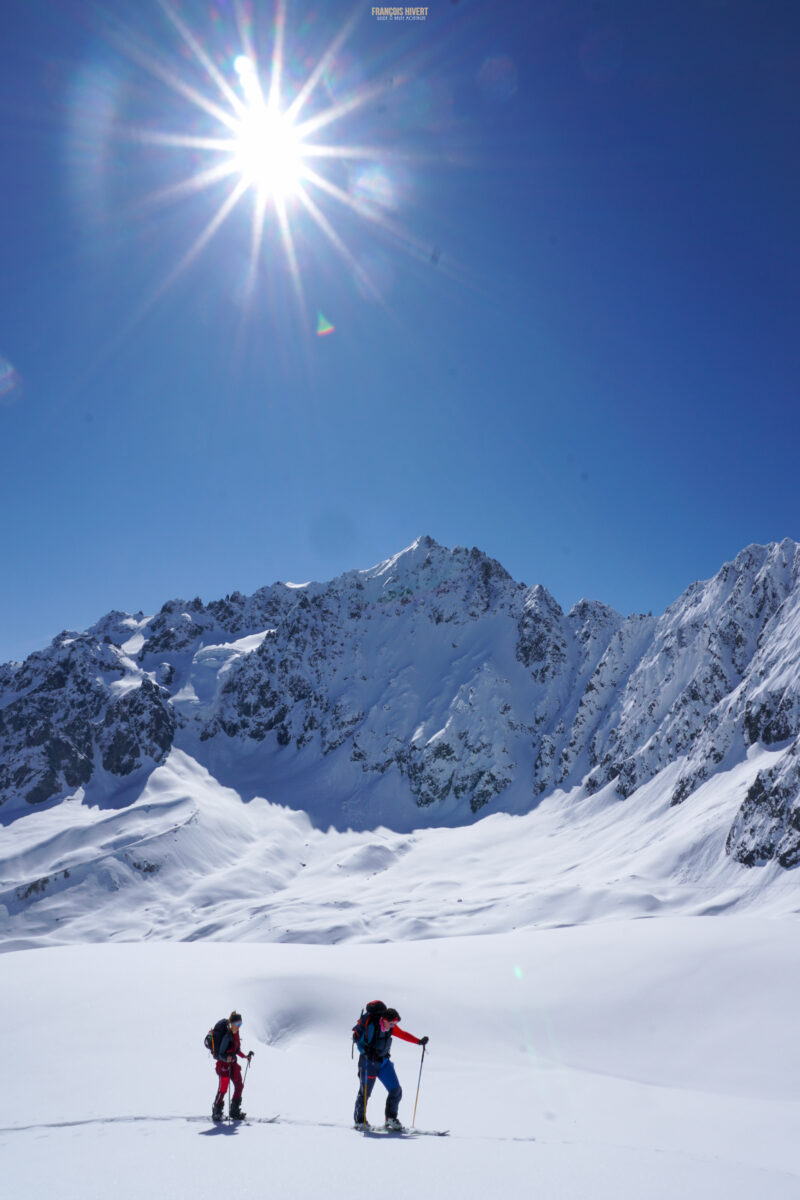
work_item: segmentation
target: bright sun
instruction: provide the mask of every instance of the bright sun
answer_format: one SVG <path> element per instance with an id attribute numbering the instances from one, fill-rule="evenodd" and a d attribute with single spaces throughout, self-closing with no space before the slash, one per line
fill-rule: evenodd
<path id="1" fill-rule="evenodd" d="M 302 177 L 302 145 L 286 117 L 260 104 L 250 108 L 234 132 L 234 168 L 247 185 L 256 189 L 262 199 L 287 199 L 297 193 Z"/>
<path id="2" fill-rule="evenodd" d="M 233 129 L 233 168 L 247 186 L 254 188 L 263 202 L 269 199 L 280 201 L 297 194 L 301 182 L 303 170 L 301 141 L 289 117 L 279 111 L 274 100 L 265 101 L 253 62 L 243 54 L 235 60 L 234 67 L 244 90 L 246 104 Z"/>
<path id="3" fill-rule="evenodd" d="M 217 60 L 224 59 L 213 37 L 208 47 L 190 27 L 172 0 L 159 0 L 160 7 L 180 37 L 184 53 L 214 86 L 210 94 L 195 84 L 192 70 L 175 69 L 124 28 L 112 39 L 126 54 L 202 114 L 202 127 L 174 130 L 131 127 L 124 132 L 142 143 L 193 152 L 193 173 L 153 194 L 152 201 L 166 202 L 225 183 L 226 192 L 215 211 L 148 302 L 148 307 L 199 255 L 248 193 L 252 196 L 252 227 L 244 301 L 253 293 L 268 221 L 274 220 L 299 305 L 305 305 L 294 231 L 297 221 L 312 221 L 352 272 L 365 293 L 384 303 L 380 290 L 325 211 L 326 204 L 334 203 L 356 214 L 417 257 L 427 260 L 431 248 L 408 232 L 391 214 L 391 181 L 386 182 L 385 166 L 395 156 L 385 145 L 331 143 L 322 131 L 380 101 L 398 85 L 395 77 L 364 84 L 330 103 L 319 99 L 309 116 L 310 101 L 331 71 L 358 18 L 357 11 L 337 33 L 305 78 L 294 78 L 286 85 L 286 0 L 275 0 L 271 64 L 265 72 L 259 71 L 249 2 L 233 0 L 233 27 L 226 32 L 241 39 L 242 51 L 231 63 L 235 80 Z M 323 163 L 362 164 L 354 186 L 342 185 L 319 168 Z M 406 164 L 413 156 L 402 150 L 397 157 Z M 287 106 L 286 95 L 295 92 Z"/>

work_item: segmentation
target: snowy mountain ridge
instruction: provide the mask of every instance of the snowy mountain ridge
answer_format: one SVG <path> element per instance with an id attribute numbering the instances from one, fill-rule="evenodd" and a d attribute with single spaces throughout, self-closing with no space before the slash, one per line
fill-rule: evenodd
<path id="1" fill-rule="evenodd" d="M 119 888 L 119 871 L 146 879 L 165 863 L 145 850 L 179 826 L 185 839 L 201 814 L 191 796 L 262 797 L 306 812 L 318 827 L 403 830 L 470 823 L 495 811 L 523 815 L 553 796 L 565 829 L 592 796 L 633 806 L 626 819 L 635 821 L 645 793 L 672 807 L 688 805 L 683 837 L 691 840 L 692 813 L 703 811 L 704 784 L 722 788 L 727 804 L 712 803 L 717 838 L 729 863 L 790 868 L 800 859 L 800 547 L 792 541 L 748 547 L 708 582 L 693 584 L 661 617 L 621 615 L 598 602 L 581 601 L 566 614 L 544 587 L 516 583 L 499 564 L 478 550 L 447 550 L 429 537 L 384 562 L 326 583 L 283 584 L 211 603 L 172 601 L 153 617 L 113 612 L 83 634 L 63 634 L 23 663 L 0 667 L 0 822 L 14 827 L 14 853 L 0 860 L 0 899 L 10 913 L 78 883 L 90 868 Z M 115 825 L 111 863 L 106 835 L 72 832 L 71 853 L 55 852 L 64 840 L 64 821 L 95 811 L 101 832 Z M 367 860 L 395 861 L 401 837 L 364 853 Z M 46 821 L 23 833 L 33 815 L 59 814 L 59 834 Z M 208 799 L 204 816 L 225 837 Z M 84 839 L 82 854 L 74 852 L 74 835 Z"/>
<path id="2" fill-rule="evenodd" d="M 75 797 L 85 804 L 116 810 L 140 797 L 151 774 L 178 750 L 245 799 L 258 796 L 308 812 L 315 824 L 362 829 L 459 825 L 494 812 L 526 813 L 554 790 L 587 796 L 608 788 L 623 800 L 661 776 L 673 805 L 686 804 L 704 782 L 744 763 L 753 747 L 769 749 L 769 765 L 754 778 L 726 833 L 726 853 L 738 863 L 794 865 L 800 858 L 800 546 L 791 540 L 747 548 L 708 582 L 694 584 L 660 616 L 622 616 L 599 602 L 582 601 L 566 614 L 544 587 L 516 583 L 498 563 L 475 548 L 448 550 L 425 536 L 373 569 L 350 571 L 329 583 L 281 584 L 210 603 L 171 601 L 153 617 L 112 612 L 83 634 L 65 633 L 21 664 L 0 666 L 0 821 L 7 824 Z"/>

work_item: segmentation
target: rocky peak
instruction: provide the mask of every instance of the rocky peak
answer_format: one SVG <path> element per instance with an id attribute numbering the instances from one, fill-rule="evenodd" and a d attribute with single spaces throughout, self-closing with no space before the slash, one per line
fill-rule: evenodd
<path id="1" fill-rule="evenodd" d="M 260 794 L 310 811 L 319 821 L 393 824 L 456 823 L 497 808 L 523 812 L 554 787 L 596 790 L 611 785 L 625 798 L 673 763 L 680 767 L 671 800 L 683 804 L 710 774 L 740 763 L 757 742 L 787 751 L 800 740 L 800 547 L 792 541 L 748 547 L 709 580 L 694 584 L 661 616 L 622 616 L 598 601 L 580 600 L 567 614 L 542 584 L 527 589 L 478 548 L 446 548 L 423 536 L 403 551 L 366 570 L 349 571 L 328 583 L 276 583 L 247 597 L 235 591 L 214 602 L 171 600 L 153 617 L 110 612 L 85 633 L 64 633 L 24 663 L 0 667 L 0 815 L 3 819 L 83 790 L 97 802 L 148 775 L 176 747 L 243 794 Z M 796 752 L 763 773 L 728 844 L 730 854 L 749 865 L 775 858 L 786 866 L 800 854 L 800 818 L 795 807 Z"/>

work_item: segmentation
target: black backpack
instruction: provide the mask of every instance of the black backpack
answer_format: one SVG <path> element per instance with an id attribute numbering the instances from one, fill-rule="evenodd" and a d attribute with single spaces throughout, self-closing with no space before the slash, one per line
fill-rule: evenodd
<path id="1" fill-rule="evenodd" d="M 216 1058 L 218 1057 L 221 1044 L 224 1036 L 229 1030 L 229 1023 L 227 1018 L 222 1018 L 209 1030 L 204 1039 L 204 1045 L 212 1054 Z"/>
<path id="2" fill-rule="evenodd" d="M 360 1053 L 365 1053 L 368 1046 L 366 1037 L 370 1023 L 379 1018 L 387 1011 L 387 1007 L 382 1001 L 376 1000 L 367 1004 L 363 1010 L 357 1022 L 353 1027 L 352 1036 L 353 1042 L 358 1049 Z"/>

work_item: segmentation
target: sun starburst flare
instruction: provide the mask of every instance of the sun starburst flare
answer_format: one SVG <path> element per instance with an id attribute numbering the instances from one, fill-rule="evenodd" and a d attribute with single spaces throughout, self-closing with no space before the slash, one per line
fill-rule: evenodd
<path id="1" fill-rule="evenodd" d="M 303 144 L 288 113 L 279 110 L 279 98 L 270 104 L 264 99 L 254 62 L 245 55 L 241 55 L 234 61 L 234 68 L 241 82 L 246 99 L 246 106 L 233 128 L 231 170 L 265 199 L 275 198 L 286 199 L 295 194 L 299 188 L 303 172 Z"/>
<path id="2" fill-rule="evenodd" d="M 431 245 L 410 232 L 398 217 L 399 197 L 388 173 L 394 165 L 401 169 L 426 156 L 338 137 L 335 143 L 325 143 L 326 133 L 335 127 L 341 133 L 398 84 L 399 74 L 381 82 L 367 82 L 330 103 L 321 93 L 326 74 L 356 25 L 359 13 L 353 14 L 302 78 L 288 78 L 286 0 L 277 0 L 272 27 L 271 56 L 266 71 L 258 60 L 250 17 L 241 0 L 233 0 L 233 19 L 225 30 L 226 44 L 236 37 L 241 51 L 228 59 L 228 67 L 218 65 L 216 47 L 204 44 L 169 0 L 157 0 L 182 44 L 184 65 L 179 68 L 129 30 L 113 29 L 108 35 L 127 56 L 160 83 L 168 86 L 185 108 L 177 129 L 127 127 L 123 132 L 135 141 L 191 155 L 191 173 L 152 191 L 143 204 L 175 203 L 185 197 L 223 187 L 223 196 L 198 235 L 156 291 L 156 298 L 195 260 L 237 208 L 249 197 L 252 209 L 246 295 L 250 299 L 266 244 L 265 225 L 273 222 L 297 299 L 302 304 L 303 290 L 294 229 L 301 221 L 311 224 L 340 257 L 365 291 L 384 303 L 386 299 L 361 267 L 329 207 L 363 220 L 368 227 L 423 261 L 430 259 Z"/>

